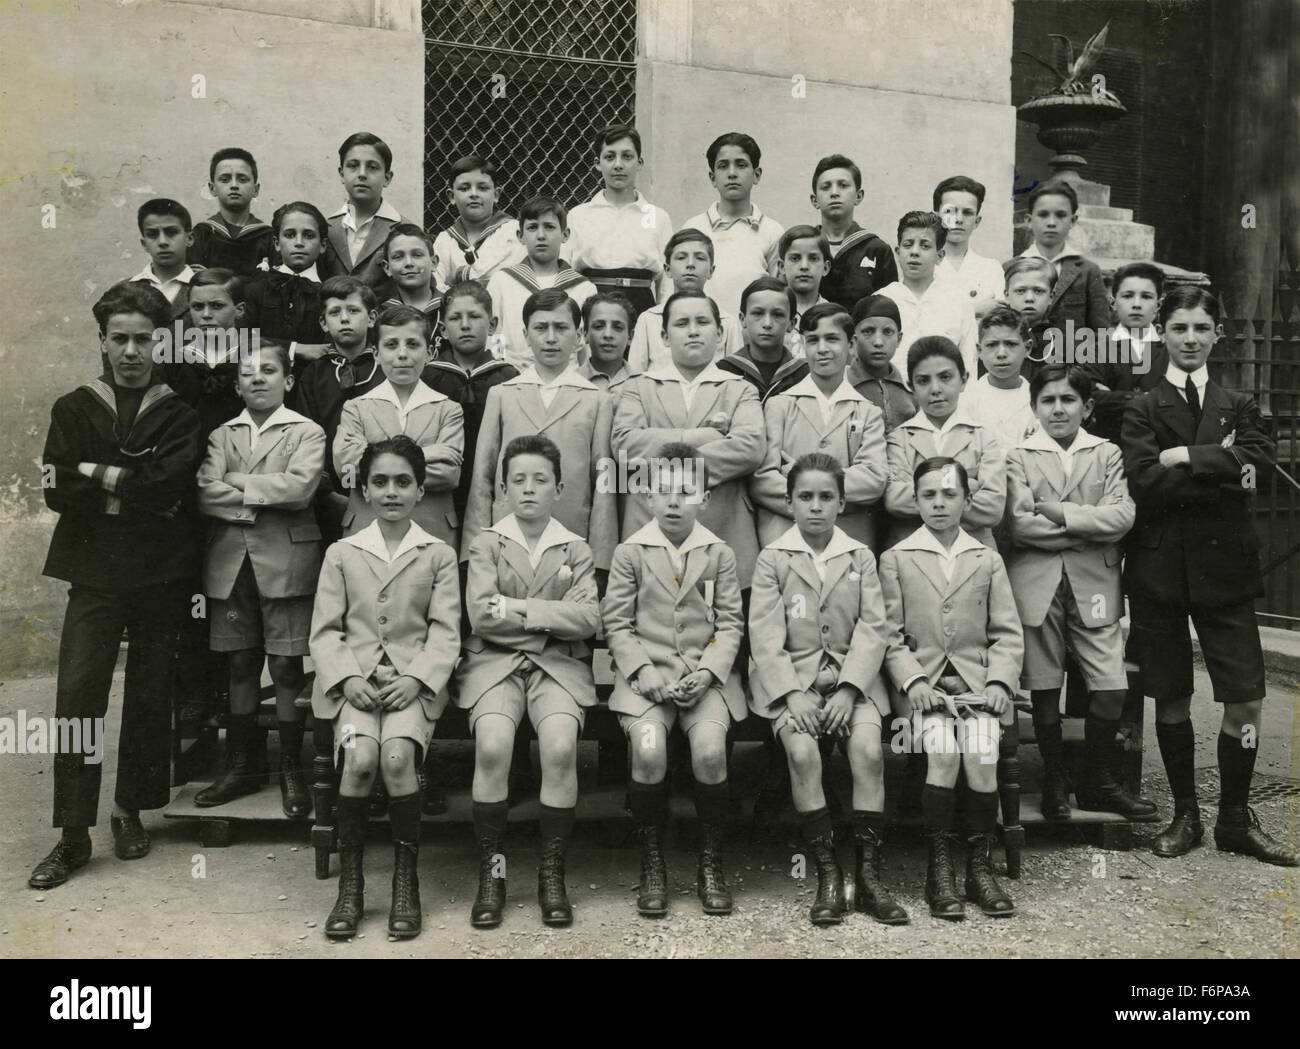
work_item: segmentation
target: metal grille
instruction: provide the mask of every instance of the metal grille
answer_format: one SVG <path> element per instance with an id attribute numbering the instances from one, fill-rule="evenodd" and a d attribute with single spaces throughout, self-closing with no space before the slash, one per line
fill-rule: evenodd
<path id="1" fill-rule="evenodd" d="M 491 159 L 503 174 L 500 208 L 511 211 L 530 196 L 544 192 L 571 206 L 590 198 L 601 185 L 593 166 L 594 134 L 607 124 L 633 122 L 635 106 L 636 0 L 424 0 L 426 131 L 425 172 L 425 224 L 432 232 L 448 227 L 456 217 L 447 194 L 448 170 L 456 158 L 474 153 Z"/>
<path id="2" fill-rule="evenodd" d="M 1255 396 L 1277 442 L 1277 465 L 1300 482 L 1300 269 L 1282 268 L 1277 274 L 1272 315 L 1263 318 L 1229 319 L 1225 325 L 1232 352 L 1220 359 L 1216 369 L 1214 355 L 1210 360 L 1212 376 L 1227 388 L 1248 391 Z M 1267 594 L 1256 608 L 1267 625 L 1300 627 L 1300 492 L 1278 470 L 1270 470 L 1267 477 L 1259 477 L 1255 511 Z"/>

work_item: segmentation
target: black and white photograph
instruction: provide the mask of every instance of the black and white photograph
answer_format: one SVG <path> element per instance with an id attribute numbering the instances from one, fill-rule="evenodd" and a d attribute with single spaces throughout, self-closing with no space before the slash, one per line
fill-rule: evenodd
<path id="1" fill-rule="evenodd" d="M 902 979 L 988 983 L 972 960 L 1059 961 L 1018 971 L 1028 1005 L 999 990 L 1000 1029 L 1047 1032 L 1071 1006 L 1080 1032 L 1173 1022 L 1221 1029 L 1291 1016 L 1277 966 L 1300 947 L 1300 0 L 7 0 L 0 8 L 0 259 L 6 316 L 0 350 L 0 958 L 28 967 L 30 1018 L 192 1032 L 203 989 L 257 960 L 827 960 L 911 964 Z M 265 1032 L 308 1038 L 315 1019 L 269 996 Z M 283 976 L 319 1002 L 320 972 L 300 965 Z M 370 965 L 347 980 L 432 980 Z"/>

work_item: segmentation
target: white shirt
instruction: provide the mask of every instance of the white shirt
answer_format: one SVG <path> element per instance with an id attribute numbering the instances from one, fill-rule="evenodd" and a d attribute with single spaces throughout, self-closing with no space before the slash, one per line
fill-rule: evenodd
<path id="1" fill-rule="evenodd" d="M 960 284 L 937 277 L 919 298 L 901 280 L 891 283 L 878 291 L 893 300 L 899 308 L 902 336 L 891 362 L 901 375 L 907 375 L 907 353 L 916 338 L 931 335 L 946 336 L 958 346 L 968 374 L 973 375 L 977 372 L 977 332 L 972 300 Z"/>
<path id="2" fill-rule="evenodd" d="M 232 426 L 247 425 L 250 429 L 250 447 L 255 448 L 263 435 L 273 427 L 292 423 L 309 421 L 306 417 L 288 408 L 282 402 L 260 426 L 255 423 L 247 409 L 227 424 Z"/>
<path id="3" fill-rule="evenodd" d="M 356 400 L 373 399 L 385 401 L 393 406 L 397 411 L 401 428 L 405 432 L 409 415 L 413 410 L 422 405 L 436 403 L 447 400 L 445 396 L 418 380 L 408 396 L 406 404 L 402 405 L 397 392 L 390 381 L 386 380 L 376 387 L 359 396 Z"/>
<path id="4" fill-rule="evenodd" d="M 285 265 L 281 264 L 274 267 L 274 271 L 294 276 L 298 276 L 317 283 L 321 283 L 316 264 L 315 263 L 301 271 L 295 271 Z"/>
<path id="5" fill-rule="evenodd" d="M 771 275 L 775 271 L 777 250 L 784 228 L 751 203 L 751 214 L 733 219 L 722 219 L 716 201 L 702 214 L 694 216 L 683 223 L 683 228 L 698 229 L 708 234 L 714 245 L 714 273 L 705 286 L 705 292 L 714 299 L 723 315 L 738 316 L 741 294 L 748 284 L 759 277 Z"/>
<path id="6" fill-rule="evenodd" d="M 533 366 L 534 358 L 527 342 L 523 318 L 523 306 L 533 291 L 513 276 L 504 272 L 504 268 L 494 272 L 486 284 L 493 303 L 493 315 L 497 322 L 497 334 L 500 338 L 502 358 L 522 373 Z M 565 289 L 567 295 L 581 307 L 598 289 L 591 282 L 584 280 Z M 554 286 L 560 274 L 559 270 L 553 275 L 532 274 L 540 290 Z"/>
<path id="7" fill-rule="evenodd" d="M 810 374 L 794 386 L 784 392 L 786 396 L 798 397 L 800 396 L 813 398 L 820 408 L 824 424 L 829 424 L 834 412 L 834 405 L 841 402 L 866 401 L 845 378 L 840 386 L 828 395 L 823 394 Z"/>
<path id="8" fill-rule="evenodd" d="M 1072 469 L 1074 457 L 1077 452 L 1105 443 L 1105 440 L 1080 428 L 1069 446 L 1064 448 L 1053 438 L 1040 429 L 1020 442 L 1018 447 L 1055 453 L 1060 461 L 1064 478 L 1068 481 Z"/>
<path id="9" fill-rule="evenodd" d="M 358 262 L 376 217 L 381 217 L 394 223 L 402 222 L 402 216 L 391 204 L 381 199 L 380 205 L 376 212 L 358 224 L 356 220 L 355 204 L 350 200 L 342 207 L 328 217 L 330 219 L 341 218 L 350 259 L 353 266 Z"/>
<path id="10" fill-rule="evenodd" d="M 494 532 L 512 541 L 524 549 L 528 556 L 531 565 L 536 568 L 545 552 L 552 547 L 564 545 L 581 538 L 566 528 L 554 517 L 549 518 L 534 547 L 530 550 L 515 514 L 510 513 L 485 530 Z"/>
<path id="11" fill-rule="evenodd" d="M 663 272 L 665 247 L 673 232 L 671 219 L 665 210 L 652 204 L 638 193 L 633 201 L 619 206 L 610 202 L 602 188 L 591 200 L 576 206 L 568 215 L 570 235 L 560 254 L 579 270 L 633 268 L 652 271 L 656 276 Z"/>
<path id="12" fill-rule="evenodd" d="M 967 386 L 959 398 L 959 403 L 970 419 L 992 431 L 1004 448 L 1015 448 L 1029 432 L 1039 427 L 1030 403 L 1029 382 L 1020 376 L 1018 388 L 1009 391 L 993 386 L 987 374 Z"/>
<path id="13" fill-rule="evenodd" d="M 968 248 L 960 269 L 948 254 L 936 264 L 935 278 L 953 281 L 965 289 L 972 303 L 985 298 L 1002 298 L 1005 288 L 1005 278 L 1002 266 L 997 260 L 980 255 Z"/>
<path id="14" fill-rule="evenodd" d="M 923 525 L 914 532 L 896 544 L 894 548 L 929 551 L 938 554 L 940 559 L 940 566 L 946 581 L 951 581 L 958 557 L 966 551 L 988 549 L 960 527 L 951 547 L 946 550 L 927 526 Z"/>
<path id="15" fill-rule="evenodd" d="M 410 521 L 408 530 L 391 556 L 380 528 L 378 518 L 357 532 L 340 540 L 369 553 L 391 565 L 401 558 L 407 551 L 423 546 L 444 541 L 427 533 L 414 521 Z"/>
<path id="16" fill-rule="evenodd" d="M 628 370 L 632 375 L 647 372 L 671 360 L 671 353 L 664 337 L 662 328 L 664 303 L 658 303 L 645 310 L 638 316 L 628 351 Z M 722 315 L 722 337 L 714 358 L 715 362 L 743 348 L 744 342 L 737 319 L 730 315 Z"/>
<path id="17" fill-rule="evenodd" d="M 692 530 L 683 540 L 680 546 L 674 546 L 663 533 L 656 518 L 650 521 L 630 537 L 627 542 L 645 546 L 651 546 L 661 548 L 667 552 L 676 576 L 680 578 L 684 570 L 686 556 L 694 549 L 707 546 L 721 541 L 712 532 L 697 521 L 693 526 Z"/>
<path id="18" fill-rule="evenodd" d="M 1187 400 L 1185 387 L 1189 375 L 1196 389 L 1201 408 L 1204 409 L 1204 399 L 1205 389 L 1209 379 L 1207 366 L 1203 365 L 1194 372 L 1188 373 L 1171 363 L 1167 367 L 1165 379 L 1174 386 L 1185 401 Z"/>
<path id="19" fill-rule="evenodd" d="M 534 369 L 506 381 L 503 385 L 531 385 L 536 386 L 544 408 L 548 411 L 560 387 L 569 386 L 598 390 L 597 386 L 581 374 L 572 363 L 556 377 L 548 381 L 543 381 Z"/>
<path id="20" fill-rule="evenodd" d="M 188 287 L 196 272 L 187 263 L 179 273 L 165 282 L 160 280 L 153 271 L 152 262 L 146 268 L 130 280 L 135 281 L 145 281 L 161 292 L 167 299 L 169 303 L 174 302 L 182 287 Z"/>
<path id="21" fill-rule="evenodd" d="M 705 382 L 725 382 L 736 377 L 720 370 L 715 363 L 710 363 L 692 380 L 687 380 L 681 373 L 673 362 L 669 361 L 645 372 L 650 377 L 660 381 L 678 383 L 680 386 L 687 414 L 689 414 L 696 393 Z"/>
<path id="22" fill-rule="evenodd" d="M 959 397 L 958 406 L 940 427 L 935 427 L 922 410 L 900 425 L 927 430 L 935 435 L 934 440 L 937 455 L 945 455 L 944 447 L 946 439 L 954 432 L 956 427 L 960 425 L 973 427 L 981 425 L 967 414 Z"/>
<path id="23" fill-rule="evenodd" d="M 770 544 L 771 548 L 795 552 L 803 552 L 809 554 L 820 579 L 824 582 L 826 568 L 830 560 L 842 554 L 866 548 L 862 543 L 849 536 L 837 527 L 833 528 L 831 537 L 824 550 L 820 553 L 815 552 L 807 543 L 796 524 L 789 529 Z"/>

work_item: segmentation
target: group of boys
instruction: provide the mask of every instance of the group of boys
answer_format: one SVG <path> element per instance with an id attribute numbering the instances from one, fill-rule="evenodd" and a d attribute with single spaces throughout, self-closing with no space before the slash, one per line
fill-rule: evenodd
<path id="1" fill-rule="evenodd" d="M 985 187 L 963 175 L 935 187 L 931 211 L 909 211 L 898 223 L 894 251 L 853 217 L 864 196 L 858 165 L 836 153 L 815 165 L 811 197 L 820 223 L 783 229 L 751 197 L 762 176 L 758 143 L 742 132 L 720 135 L 706 150 L 716 201 L 677 230 L 635 187 L 643 161 L 639 133 L 625 125 L 604 129 L 596 140 L 602 190 L 572 211 L 546 197 L 525 201 L 516 218 L 499 210 L 502 172 L 473 156 L 451 166 L 452 226 L 432 238 L 382 197 L 393 177 L 391 150 L 376 135 L 351 134 L 338 151 L 347 203 L 325 219 L 302 202 L 283 206 L 269 226 L 252 215 L 259 173 L 252 155 L 226 148 L 213 155 L 209 183 L 219 211 L 192 229 L 188 213 L 176 201 L 153 200 L 139 208 L 141 240 L 151 265 L 131 281 L 112 287 L 95 308 L 106 369 L 100 378 L 57 401 L 43 461 L 55 468 L 48 505 L 61 514 L 45 571 L 72 584 L 60 653 L 58 716 L 103 716 L 116 646 L 124 626 L 132 639 L 113 826 L 116 854 L 125 860 L 147 854 L 149 842 L 139 811 L 165 805 L 171 671 L 162 669 L 190 634 L 192 646 L 231 653 L 229 671 L 214 660 L 210 674 L 231 680 L 232 746 L 240 760 L 213 788 L 217 805 L 244 789 L 236 783 L 257 767 L 248 699 L 235 700 L 236 663 L 247 681 L 260 678 L 261 652 L 271 657 L 281 721 L 284 811 L 301 816 L 308 806 L 294 708 L 322 545 L 359 526 L 351 464 L 339 454 L 374 437 L 354 407 L 365 397 L 388 403 L 401 433 L 422 404 L 435 403 L 446 424 L 421 442 L 430 464 L 425 497 L 439 494 L 440 537 L 466 551 L 507 512 L 498 493 L 503 448 L 517 435 L 546 434 L 561 449 L 565 492 L 556 499 L 556 519 L 591 543 L 600 580 L 615 548 L 651 521 L 646 501 L 608 484 L 608 465 L 656 455 L 655 445 L 686 442 L 706 465 L 712 499 L 700 518 L 733 552 L 745 595 L 761 539 L 751 497 L 764 472 L 789 470 L 771 455 L 772 417 L 788 408 L 781 397 L 807 399 L 829 430 L 843 401 L 864 417 L 845 463 L 881 474 L 857 491 L 853 504 L 881 549 L 917 523 L 907 500 L 916 447 L 962 459 L 952 438 L 961 429 L 985 431 L 968 466 L 972 483 L 994 488 L 981 540 L 1006 548 L 1004 458 L 1043 425 L 1028 390 L 1037 371 L 1052 360 L 1055 331 L 1110 330 L 1110 301 L 1096 265 L 1070 249 L 1074 189 L 1058 181 L 1037 186 L 1027 202 L 1033 244 L 1005 265 L 979 255 L 969 245 L 979 224 Z M 1118 321 L 1110 341 L 1126 349 L 1123 363 L 1104 361 L 1085 368 L 1094 387 L 1096 436 L 1124 444 L 1125 407 L 1180 374 L 1154 331 L 1162 274 L 1151 264 L 1126 265 L 1112 282 Z M 49 888 L 89 859 L 100 769 L 65 754 L 56 761 L 55 825 L 65 829 L 30 884 Z M 201 333 L 198 351 L 156 366 L 155 331 L 180 318 Z M 202 591 L 212 627 L 196 646 L 182 606 Z M 263 352 L 254 368 L 227 335 L 256 326 Z M 1247 850 L 1276 862 L 1281 853 L 1256 827 Z M 956 346 L 957 356 L 909 352 L 937 337 Z M 1160 744 L 1185 764 L 1186 739 Z M 257 652 L 256 675 L 240 655 Z"/>

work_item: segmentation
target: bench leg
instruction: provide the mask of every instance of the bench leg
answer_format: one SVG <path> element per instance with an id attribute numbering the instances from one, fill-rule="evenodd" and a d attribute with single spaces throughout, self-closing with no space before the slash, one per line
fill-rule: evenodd
<path id="1" fill-rule="evenodd" d="M 1004 726 L 999 746 L 998 783 L 1003 831 L 1003 839 L 1006 850 L 1008 877 L 1018 878 L 1020 870 L 1020 855 L 1024 840 L 1024 831 L 1020 824 L 1021 767 L 1018 754 L 1019 742 L 1019 731 L 1018 722 L 1013 715 L 1011 724 Z"/>
<path id="2" fill-rule="evenodd" d="M 231 825 L 229 820 L 212 818 L 200 818 L 199 835 L 200 844 L 206 848 L 223 848 L 229 846 L 231 838 Z"/>
<path id="3" fill-rule="evenodd" d="M 315 874 L 317 879 L 329 878 L 330 854 L 334 847 L 335 831 L 334 825 L 337 788 L 334 766 L 334 749 L 333 726 L 329 721 L 312 718 L 312 735 L 315 752 L 312 763 L 312 787 L 314 818 L 311 834 L 311 843 L 315 851 Z"/>

